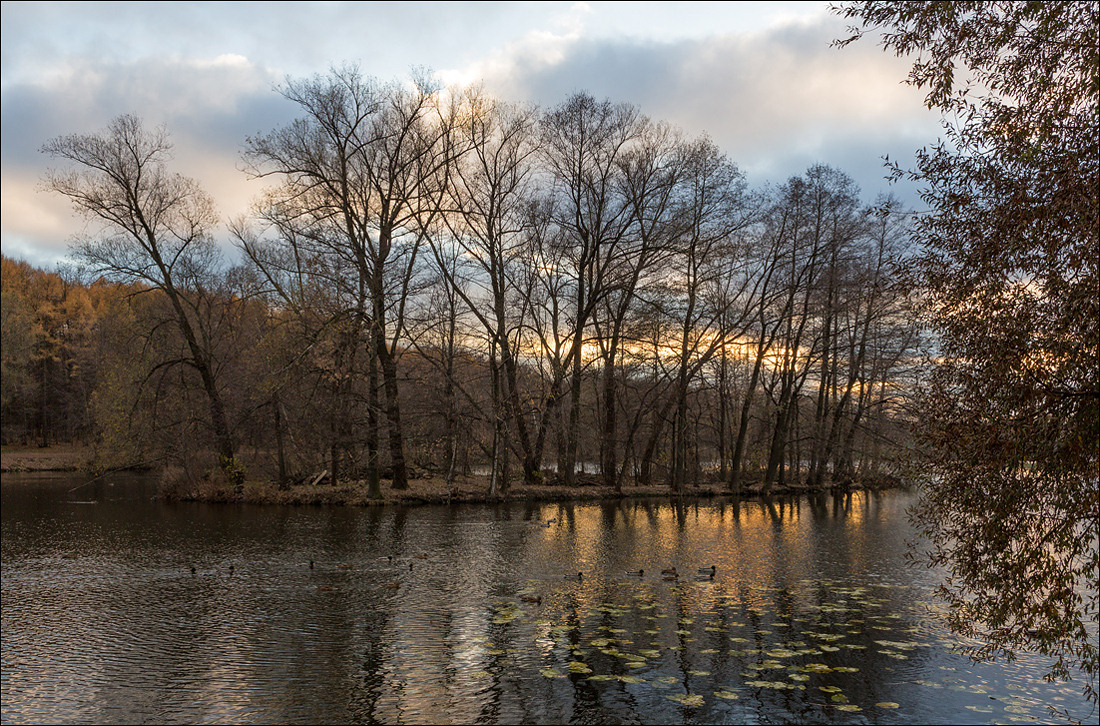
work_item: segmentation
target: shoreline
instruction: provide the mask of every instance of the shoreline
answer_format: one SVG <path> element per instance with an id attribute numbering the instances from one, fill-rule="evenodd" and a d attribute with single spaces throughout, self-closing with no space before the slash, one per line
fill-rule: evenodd
<path id="1" fill-rule="evenodd" d="M 380 499 L 370 498 L 365 482 L 330 485 L 294 485 L 281 490 L 275 483 L 246 481 L 239 490 L 226 482 L 204 481 L 167 488 L 161 495 L 166 501 L 241 504 L 372 506 L 434 504 L 489 504 L 512 502 L 586 501 L 643 498 L 673 499 L 683 497 L 737 497 L 745 499 L 773 496 L 846 493 L 906 488 L 896 480 L 873 483 L 856 483 L 849 487 L 835 486 L 808 487 L 803 484 L 775 486 L 766 494 L 761 491 L 759 483 L 743 486 L 740 492 L 733 492 L 724 483 L 708 482 L 690 485 L 679 491 L 672 491 L 668 485 L 625 485 L 618 491 L 600 484 L 581 484 L 570 487 L 552 484 L 532 486 L 514 482 L 506 492 L 489 495 L 487 476 L 464 476 L 456 478 L 452 487 L 448 489 L 443 478 L 412 479 L 405 490 L 394 490 L 384 480 Z"/>
<path id="2" fill-rule="evenodd" d="M 800 483 L 775 486 L 765 495 L 757 478 L 751 476 L 739 492 L 731 491 L 724 483 L 713 481 L 694 483 L 674 492 L 667 484 L 637 485 L 629 482 L 618 491 L 601 484 L 591 476 L 584 476 L 572 487 L 556 484 L 526 485 L 519 481 L 513 482 L 506 492 L 489 495 L 489 477 L 479 475 L 457 476 L 449 488 L 443 476 L 429 475 L 410 479 L 405 490 L 392 489 L 388 480 L 382 480 L 381 499 L 370 498 L 365 482 L 359 481 L 337 484 L 295 484 L 283 489 L 271 481 L 246 480 L 239 489 L 218 476 L 192 481 L 162 482 L 158 497 L 166 501 L 261 505 L 265 504 L 286 505 L 374 506 L 436 504 L 490 504 L 508 502 L 592 501 L 637 498 L 672 499 L 683 497 L 735 497 L 750 499 L 762 497 L 821 493 L 828 494 L 907 488 L 904 483 L 890 476 L 874 481 L 857 481 L 848 486 L 831 484 L 813 488 Z M 71 472 L 85 471 L 95 475 L 91 465 L 95 450 L 79 444 L 46 447 L 3 447 L 0 451 L 0 473 Z"/>
<path id="3" fill-rule="evenodd" d="M 91 471 L 91 465 L 94 455 L 93 447 L 74 444 L 44 446 L 43 447 L 27 446 L 0 446 L 0 473 L 66 472 Z"/>

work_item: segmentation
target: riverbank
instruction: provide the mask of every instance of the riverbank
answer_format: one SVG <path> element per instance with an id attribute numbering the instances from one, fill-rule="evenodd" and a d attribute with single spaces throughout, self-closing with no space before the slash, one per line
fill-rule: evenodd
<path id="1" fill-rule="evenodd" d="M 160 497 L 169 501 L 250 504 L 365 506 L 465 503 L 490 503 L 510 501 L 574 501 L 646 497 L 667 498 L 676 494 L 665 484 L 638 485 L 629 483 L 619 491 L 601 484 L 596 476 L 583 475 L 573 487 L 552 483 L 534 486 L 515 481 L 504 492 L 491 495 L 488 476 L 457 476 L 449 487 L 444 477 L 427 474 L 409 480 L 407 489 L 393 489 L 389 480 L 382 481 L 381 498 L 371 498 L 365 482 L 342 483 L 335 486 L 327 484 L 297 484 L 284 488 L 267 481 L 247 481 L 239 488 L 217 475 L 195 481 L 188 481 L 178 476 L 164 475 Z M 0 447 L 0 471 L 7 473 L 92 471 L 93 448 L 77 445 L 57 445 L 48 447 Z M 681 496 L 702 497 L 729 496 L 733 493 L 721 482 L 697 482 L 677 493 Z M 885 476 L 879 479 L 858 481 L 850 487 L 851 491 L 903 488 L 903 483 L 893 477 Z M 769 495 L 803 494 L 815 491 L 836 491 L 836 486 L 812 487 L 797 483 L 793 485 L 773 486 Z M 739 493 L 742 497 L 762 496 L 762 481 L 750 475 Z"/>
<path id="2" fill-rule="evenodd" d="M 568 501 L 648 497 L 668 498 L 674 494 L 667 485 L 628 485 L 619 490 L 589 481 L 570 487 L 554 484 L 533 486 L 514 481 L 505 492 L 490 496 L 488 476 L 460 476 L 448 487 L 444 477 L 410 479 L 407 489 L 394 490 L 388 481 L 382 482 L 381 498 L 371 498 L 365 483 L 298 485 L 282 488 L 273 483 L 249 481 L 237 488 L 227 482 L 212 479 L 194 483 L 175 483 L 164 487 L 162 495 L 166 500 L 251 504 L 372 506 L 403 504 L 491 503 L 510 501 Z M 723 483 L 694 483 L 675 494 L 694 497 L 728 496 L 733 493 Z M 803 494 L 815 491 L 836 491 L 835 487 L 813 487 L 797 484 L 771 487 L 770 495 Z M 900 488 L 901 482 L 891 477 L 855 485 L 849 490 Z M 741 497 L 762 496 L 761 482 L 751 482 L 740 490 Z"/>
<path id="3" fill-rule="evenodd" d="M 0 447 L 0 472 L 80 471 L 90 470 L 94 452 L 90 447 L 78 445 L 56 445 L 47 447 L 28 447 L 6 446 Z"/>

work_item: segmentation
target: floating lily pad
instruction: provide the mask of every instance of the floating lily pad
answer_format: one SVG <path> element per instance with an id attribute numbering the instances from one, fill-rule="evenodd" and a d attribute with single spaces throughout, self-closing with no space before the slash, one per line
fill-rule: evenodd
<path id="1" fill-rule="evenodd" d="M 627 675 L 622 676 L 618 676 L 618 680 L 624 683 L 636 684 L 645 682 L 643 678 L 637 676 Z"/>
<path id="2" fill-rule="evenodd" d="M 728 691 L 722 690 L 714 693 L 715 697 L 728 700 L 735 700 L 739 698 L 738 694 Z"/>
<path id="3" fill-rule="evenodd" d="M 693 694 L 674 694 L 665 697 L 671 700 L 679 703 L 685 706 L 692 707 L 700 707 L 704 705 L 705 701 L 701 695 Z"/>
<path id="4" fill-rule="evenodd" d="M 879 702 L 874 705 L 877 707 L 885 709 L 895 709 L 899 708 L 899 704 L 894 702 Z"/>
<path id="5" fill-rule="evenodd" d="M 842 691 L 842 689 L 836 686 L 819 686 L 819 690 L 825 693 L 833 694 L 838 693 Z"/>
<path id="6" fill-rule="evenodd" d="M 803 674 L 795 673 L 788 676 L 791 680 L 802 682 L 809 680 L 809 676 Z"/>
<path id="7" fill-rule="evenodd" d="M 547 678 L 565 678 L 566 676 L 555 669 L 551 668 L 539 670 L 541 675 Z"/>
<path id="8" fill-rule="evenodd" d="M 603 674 L 593 675 L 588 677 L 587 680 L 592 681 L 604 681 L 617 680 L 618 676 Z"/>
<path id="9" fill-rule="evenodd" d="M 858 712 L 862 710 L 859 706 L 855 705 L 848 704 L 836 705 L 837 710 L 849 712 Z"/>

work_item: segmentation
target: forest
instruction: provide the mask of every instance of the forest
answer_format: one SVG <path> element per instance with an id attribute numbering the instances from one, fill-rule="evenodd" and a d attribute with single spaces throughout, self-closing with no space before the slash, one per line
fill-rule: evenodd
<path id="1" fill-rule="evenodd" d="M 49 173 L 45 183 L 101 229 L 72 245 L 69 265 L 54 273 L 3 260 L 3 442 L 27 445 L 80 441 L 94 447 L 99 467 L 167 465 L 194 479 L 215 470 L 232 480 L 362 482 L 373 494 L 421 476 L 485 475 L 490 495 L 505 492 L 510 483 L 666 484 L 675 492 L 701 480 L 765 490 L 795 482 L 816 486 L 895 480 L 902 465 L 921 336 L 906 270 L 912 256 L 907 212 L 892 196 L 867 201 L 844 171 L 818 164 L 778 185 L 755 188 L 713 142 L 644 116 L 638 108 L 577 93 L 550 110 L 502 103 L 475 89 L 445 89 L 424 78 L 386 84 L 346 66 L 312 78 L 288 81 L 279 91 L 300 108 L 298 121 L 243 142 L 242 168 L 268 183 L 251 216 L 220 225 L 213 201 L 195 181 L 172 173 L 170 133 L 129 115 L 117 118 L 103 132 L 56 138 L 42 150 L 70 167 Z"/>

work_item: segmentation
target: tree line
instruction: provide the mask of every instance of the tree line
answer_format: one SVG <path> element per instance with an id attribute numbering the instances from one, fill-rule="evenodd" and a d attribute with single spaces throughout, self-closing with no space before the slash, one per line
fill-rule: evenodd
<path id="1" fill-rule="evenodd" d="M 909 257 L 906 215 L 893 197 L 867 203 L 844 172 L 819 164 L 777 186 L 755 190 L 713 142 L 646 117 L 634 106 L 576 94 L 550 110 L 504 103 L 474 88 L 445 90 L 426 78 L 386 84 L 347 67 L 285 84 L 280 92 L 300 109 L 297 121 L 244 141 L 242 164 L 249 176 L 269 181 L 251 216 L 228 222 L 237 252 L 235 263 L 216 243 L 214 202 L 195 182 L 172 172 L 169 135 L 132 116 L 117 117 L 103 132 L 57 138 L 42 150 L 67 164 L 47 174 L 46 183 L 102 228 L 73 245 L 70 256 L 92 289 L 118 290 L 94 334 L 104 339 L 82 405 L 88 422 L 65 436 L 94 437 L 114 458 L 214 465 L 240 478 L 244 467 L 285 484 L 321 470 L 330 481 L 361 480 L 377 492 L 383 477 L 399 488 L 424 469 L 449 477 L 483 470 L 494 493 L 523 482 L 666 483 L 676 490 L 707 476 L 730 486 L 840 483 L 888 473 L 907 437 L 904 411 L 919 338 L 912 302 L 900 275 Z M 6 343 L 4 439 L 60 437 L 50 419 L 14 415 L 42 394 L 22 384 L 20 406 L 9 407 Z M 27 378 L 36 363 L 26 357 L 10 366 Z"/>

